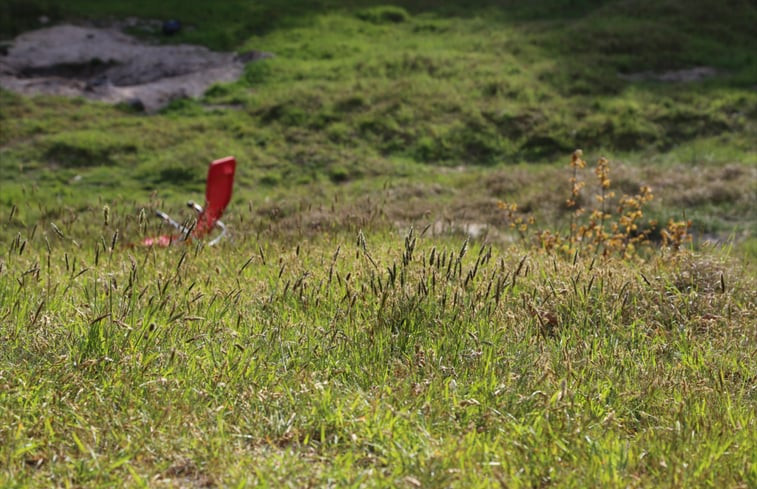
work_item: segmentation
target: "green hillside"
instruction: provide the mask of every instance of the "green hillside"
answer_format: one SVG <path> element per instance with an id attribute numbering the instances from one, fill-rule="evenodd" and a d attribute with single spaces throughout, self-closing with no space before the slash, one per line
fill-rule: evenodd
<path id="1" fill-rule="evenodd" d="M 575 147 L 625 162 L 644 173 L 644 183 L 668 185 L 666 175 L 715 172 L 729 163 L 754 178 L 757 102 L 757 37 L 749 26 L 757 24 L 757 8 L 747 0 L 723 6 L 720 2 L 586 2 L 574 1 L 449 3 L 437 8 L 433 2 L 408 2 L 395 7 L 374 6 L 371 2 L 259 2 L 225 2 L 220 6 L 182 2 L 4 2 L 5 33 L 32 26 L 43 13 L 56 21 L 122 18 L 128 14 L 160 19 L 180 16 L 188 28 L 172 39 L 139 31 L 162 42 L 200 42 L 212 47 L 242 51 L 253 49 L 274 53 L 276 58 L 249 65 L 242 81 L 212 88 L 202 100 L 176 102 L 156 116 L 147 117 L 123 108 L 45 97 L 26 99 L 2 91 L 2 205 L 23 204 L 20 196 L 39 191 L 34 200 L 44 205 L 87 206 L 93 193 L 106 200 L 127 196 L 142 205 L 153 192 L 169 200 L 200 190 L 206 162 L 222 155 L 235 154 L 242 164 L 236 202 L 284 199 L 296 192 L 332 194 L 334 183 L 340 193 L 380 196 L 384 183 L 409 180 L 425 187 L 438 185 L 486 199 L 542 200 L 543 174 L 524 173 L 518 195 L 510 196 L 473 186 L 492 171 L 505 171 L 521 163 L 565 161 Z M 703 232 L 728 234 L 750 224 L 744 213 L 754 204 L 753 186 L 745 192 L 743 178 L 734 183 L 720 176 L 699 180 L 698 196 L 682 196 L 691 186 L 667 189 L 668 203 L 680 213 L 684 207 Z M 670 83 L 632 77 L 694 67 L 710 67 L 718 74 L 703 81 Z M 422 204 L 435 213 L 447 207 L 437 198 Z M 461 168 L 475 176 L 446 177 L 447 168 Z M 40 214 L 19 205 L 21 214 L 33 220 Z"/>

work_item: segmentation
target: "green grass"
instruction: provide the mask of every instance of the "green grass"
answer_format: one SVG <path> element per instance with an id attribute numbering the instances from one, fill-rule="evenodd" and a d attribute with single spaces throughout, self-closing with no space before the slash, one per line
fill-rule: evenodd
<path id="1" fill-rule="evenodd" d="M 158 42 L 196 42 L 218 49 L 271 51 L 277 57 L 248 66 L 241 81 L 215 86 L 200 100 L 181 100 L 153 115 L 78 99 L 23 97 L 0 90 L 0 487 L 76 486 L 89 487 L 395 487 L 753 487 L 757 484 L 755 216 L 757 205 L 757 65 L 756 8 L 749 2 L 616 1 L 464 2 L 397 1 L 391 7 L 372 1 L 272 2 L 69 2 L 0 0 L 0 38 L 38 26 L 39 15 L 64 20 L 179 17 L 188 28 L 169 40 L 143 30 L 136 34 Z M 644 210 L 644 220 L 692 219 L 694 243 L 680 254 L 655 246 L 630 260 L 543 252 L 508 229 L 497 201 L 517 202 L 538 220 L 534 228 L 567 234 L 570 152 L 583 146 L 588 162 L 609 156 L 613 190 L 631 195 L 650 184 L 656 197 Z M 201 200 L 208 161 L 231 153 L 239 160 L 233 200 L 224 218 L 231 236 L 216 249 L 193 244 L 158 250 L 132 246 L 143 237 L 164 232 L 149 216 L 155 207 L 186 217 L 185 200 Z M 719 70 L 716 78 L 694 83 L 629 82 L 617 75 L 705 65 Z M 587 168 L 584 206 L 591 211 L 597 189 Z M 471 226 L 484 230 L 474 240 L 465 238 Z"/>
<path id="2" fill-rule="evenodd" d="M 122 240 L 138 227 L 136 218 L 112 209 L 106 226 L 101 215 L 83 215 L 99 238 L 74 242 L 61 223 L 58 232 L 48 226 L 9 244 L 1 260 L 0 298 L 3 329 L 0 451 L 5 484 L 23 488 L 44 484 L 97 486 L 310 485 L 487 487 L 501 483 L 516 487 L 545 484 L 564 486 L 752 486 L 757 480 L 754 375 L 754 279 L 719 254 L 666 256 L 639 265 L 586 258 L 574 262 L 515 247 L 505 249 L 464 242 L 462 238 L 398 237 L 394 233 L 322 234 L 308 240 L 254 239 L 254 232 L 213 249 L 184 246 L 168 250 L 110 248 L 117 232 Z"/>

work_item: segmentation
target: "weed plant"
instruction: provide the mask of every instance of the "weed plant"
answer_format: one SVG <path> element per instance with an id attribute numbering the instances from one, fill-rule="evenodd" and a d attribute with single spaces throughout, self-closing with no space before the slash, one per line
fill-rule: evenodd
<path id="1" fill-rule="evenodd" d="M 617 255 L 625 259 L 638 258 L 641 247 L 650 246 L 650 237 L 655 231 L 658 224 L 655 219 L 641 225 L 645 205 L 653 199 L 651 188 L 642 184 L 635 195 L 625 194 L 616 199 L 615 191 L 611 189 L 610 162 L 605 156 L 599 158 L 594 169 L 597 191 L 595 195 L 596 206 L 586 209 L 590 204 L 584 197 L 582 191 L 587 183 L 579 177 L 579 171 L 586 168 L 586 163 L 583 159 L 583 151 L 579 149 L 571 157 L 570 195 L 564 204 L 565 210 L 569 215 L 569 227 L 564 233 L 548 229 L 536 231 L 534 243 L 541 249 L 547 252 L 558 250 L 564 254 Z M 679 251 L 684 243 L 691 242 L 691 221 L 682 221 L 669 218 L 666 227 L 659 232 L 662 245 L 668 250 Z M 537 222 L 533 216 L 525 216 L 518 212 L 518 204 L 499 201 L 496 206 L 504 212 L 504 217 L 510 229 L 515 230 L 523 241 L 527 241 L 527 230 Z"/>

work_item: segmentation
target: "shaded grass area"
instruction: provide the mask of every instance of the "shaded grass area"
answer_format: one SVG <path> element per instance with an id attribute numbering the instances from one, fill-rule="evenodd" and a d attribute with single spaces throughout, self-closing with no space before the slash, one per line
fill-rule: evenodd
<path id="1" fill-rule="evenodd" d="M 311 239 L 257 239 L 251 227 L 243 238 L 214 249 L 190 245 L 166 250 L 124 249 L 117 238 L 140 226 L 139 217 L 112 207 L 106 219 L 91 212 L 71 227 L 29 229 L 7 247 L 0 261 L 0 333 L 5 341 L 0 353 L 0 454 L 4 481 L 23 487 L 51 483 L 97 487 L 115 484 L 176 486 L 313 485 L 485 487 L 498 484 L 513 486 L 694 486 L 715 484 L 749 487 L 755 483 L 755 330 L 754 278 L 723 255 L 661 254 L 643 264 L 599 259 L 566 260 L 519 247 L 476 245 L 460 238 L 374 232 L 322 233 Z M 72 241 L 86 224 L 89 238 Z"/>

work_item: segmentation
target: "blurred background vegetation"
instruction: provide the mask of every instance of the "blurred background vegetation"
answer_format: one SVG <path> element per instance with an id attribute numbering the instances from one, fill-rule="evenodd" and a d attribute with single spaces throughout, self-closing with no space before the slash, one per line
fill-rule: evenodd
<path id="1" fill-rule="evenodd" d="M 47 214 L 46 207 L 75 210 L 98 204 L 92 200 L 131 199 L 137 207 L 147 205 L 151 195 L 175 204 L 202 191 L 207 162 L 234 153 L 240 162 L 236 202 L 257 208 L 260 219 L 286 216 L 286 209 L 300 209 L 296 195 L 306 195 L 310 204 L 329 203 L 339 194 L 355 213 L 361 199 L 383 202 L 391 220 L 413 221 L 426 216 L 499 224 L 496 199 L 516 200 L 539 213 L 542 204 L 562 202 L 563 168 L 574 148 L 584 148 L 590 161 L 602 154 L 612 159 L 623 190 L 633 192 L 645 183 L 654 187 L 657 215 L 688 213 L 700 235 L 740 236 L 748 242 L 753 234 L 757 153 L 757 7 L 752 1 L 676 0 L 578 0 L 437 2 L 427 1 L 262 1 L 198 2 L 0 0 L 0 35 L 5 41 L 28 29 L 60 22 L 106 24 L 130 16 L 159 20 L 178 18 L 185 28 L 173 37 L 135 27 L 129 32 L 155 42 L 186 42 L 240 52 L 253 49 L 274 53 L 274 58 L 250 64 L 237 83 L 214 85 L 201 100 L 177 100 L 155 116 L 77 99 L 23 97 L 0 90 L 1 205 L 25 204 L 17 215 L 25 224 Z M 656 78 L 665 73 L 705 66 L 714 75 L 695 81 L 664 82 Z"/>

